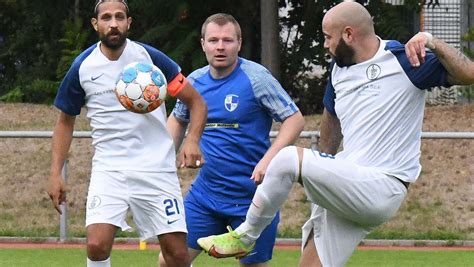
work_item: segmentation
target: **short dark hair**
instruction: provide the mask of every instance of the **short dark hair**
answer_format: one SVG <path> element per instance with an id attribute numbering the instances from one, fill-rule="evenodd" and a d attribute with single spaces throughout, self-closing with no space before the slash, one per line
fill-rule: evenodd
<path id="1" fill-rule="evenodd" d="M 217 24 L 220 26 L 222 26 L 228 23 L 233 23 L 236 29 L 236 34 L 238 39 L 241 39 L 241 29 L 239 24 L 235 18 L 232 15 L 224 13 L 216 13 L 216 14 L 209 16 L 203 24 L 202 26 L 201 33 L 201 38 L 205 38 L 205 33 L 207 25 L 212 22 Z"/>
<path id="2" fill-rule="evenodd" d="M 128 4 L 126 0 L 96 0 L 94 6 L 94 17 L 96 17 L 97 19 L 98 13 L 98 9 L 99 5 L 105 2 L 119 2 L 123 4 L 126 8 L 126 13 L 128 17 L 129 9 Z"/>

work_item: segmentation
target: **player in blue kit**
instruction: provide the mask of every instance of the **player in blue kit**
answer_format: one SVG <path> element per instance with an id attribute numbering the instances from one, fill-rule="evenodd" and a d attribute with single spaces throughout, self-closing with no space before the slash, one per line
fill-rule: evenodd
<path id="1" fill-rule="evenodd" d="M 60 203 L 66 201 L 66 187 L 61 176 L 61 170 L 66 158 L 72 140 L 75 118 L 85 104 L 92 131 L 92 142 L 95 151 L 92 163 L 92 168 L 86 208 L 87 246 L 87 266 L 110 266 L 110 255 L 116 231 L 120 228 L 125 231 L 130 228 L 125 221 L 127 210 L 131 209 L 141 240 L 157 236 L 164 256 L 171 266 L 189 266 L 189 256 L 186 244 L 186 226 L 180 184 L 176 173 L 175 152 L 172 138 L 166 128 L 166 112 L 164 104 L 148 114 L 137 114 L 124 109 L 114 94 L 115 83 L 123 68 L 133 62 L 141 62 L 153 64 L 160 68 L 168 80 L 168 93 L 190 106 L 190 122 L 189 136 L 184 145 L 179 157 L 187 167 L 196 167 L 196 161 L 202 160 L 199 143 L 206 119 L 206 106 L 201 96 L 180 72 L 180 67 L 166 55 L 150 46 L 132 41 L 126 38 L 133 18 L 129 17 L 127 1 L 121 0 L 117 1 L 97 0 L 94 9 L 95 15 L 91 22 L 101 41 L 87 49 L 76 58 L 60 85 L 54 104 L 60 111 L 52 139 L 52 160 L 48 186 L 48 192 L 57 211 L 61 214 Z"/>
<path id="2" fill-rule="evenodd" d="M 303 128 L 304 120 L 298 108 L 274 77 L 262 66 L 254 62 L 238 57 L 241 46 L 241 30 L 239 24 L 231 15 L 219 13 L 209 17 L 203 24 L 201 44 L 209 65 L 195 71 L 187 77 L 208 104 L 208 118 L 200 144 L 203 155 L 206 162 L 199 172 L 185 199 L 186 219 L 188 230 L 188 245 L 192 260 L 202 251 L 197 242 L 200 237 L 227 232 L 226 226 L 236 227 L 243 221 L 258 184 L 263 180 L 269 162 L 279 150 L 295 141 Z M 258 239 L 252 254 L 240 260 L 241 266 L 266 266 L 272 255 L 279 220 L 279 216 L 274 214 L 269 225 Z M 178 101 L 168 121 L 168 128 L 173 137 L 178 148 L 182 140 L 189 118 L 189 109 L 185 103 Z M 279 134 L 271 145 L 269 137 L 273 119 L 282 123 Z"/>
<path id="3" fill-rule="evenodd" d="M 375 33 L 371 16 L 363 6 L 354 2 L 343 2 L 330 9 L 324 16 L 322 27 L 325 38 L 324 46 L 334 60 L 324 99 L 325 108 L 321 125 L 321 152 L 292 146 L 280 150 L 268 166 L 264 181 L 257 189 L 245 221 L 231 233 L 203 238 L 197 242 L 213 255 L 224 256 L 244 255 L 250 251 L 255 241 L 287 198 L 293 184 L 299 182 L 303 184 L 306 194 L 313 205 L 312 218 L 303 229 L 303 245 L 306 246 L 300 266 L 344 266 L 358 244 L 372 229 L 393 217 L 405 198 L 410 183 L 415 182 L 422 169 L 419 162 L 421 130 L 426 91 L 430 87 L 474 83 L 474 73 L 472 69 L 472 62 L 452 47 L 426 33 L 419 33 L 405 46 L 396 41 L 381 40 Z M 336 154 L 342 140 L 343 149 Z M 425 44 L 431 51 L 424 53 Z M 311 231 L 314 238 L 308 239 Z"/>

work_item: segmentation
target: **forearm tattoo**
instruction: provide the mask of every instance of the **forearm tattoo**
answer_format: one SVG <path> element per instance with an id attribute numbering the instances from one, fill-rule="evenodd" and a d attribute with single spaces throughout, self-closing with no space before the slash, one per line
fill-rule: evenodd
<path id="1" fill-rule="evenodd" d="M 459 50 L 442 41 L 438 39 L 435 39 L 436 43 L 435 42 L 436 48 L 434 51 L 437 56 L 441 62 L 448 72 L 448 81 L 452 84 L 470 84 L 474 83 L 474 62 L 472 61 L 465 55 Z"/>

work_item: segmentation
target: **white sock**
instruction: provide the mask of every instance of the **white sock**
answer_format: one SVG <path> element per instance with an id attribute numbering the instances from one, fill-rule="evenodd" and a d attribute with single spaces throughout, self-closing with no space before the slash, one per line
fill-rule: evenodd
<path id="1" fill-rule="evenodd" d="M 93 261 L 88 258 L 87 259 L 87 267 L 111 267 L 111 264 L 110 257 L 103 261 Z"/>
<path id="2" fill-rule="evenodd" d="M 268 167 L 262 184 L 258 186 L 247 214 L 246 219 L 240 226 L 235 229 L 237 234 L 246 233 L 241 237 L 241 241 L 249 245 L 255 242 L 266 227 L 271 223 L 279 209 L 286 200 L 292 188 L 293 183 L 297 182 L 298 177 L 299 161 L 296 147 L 292 146 L 282 149 L 272 160 Z"/>

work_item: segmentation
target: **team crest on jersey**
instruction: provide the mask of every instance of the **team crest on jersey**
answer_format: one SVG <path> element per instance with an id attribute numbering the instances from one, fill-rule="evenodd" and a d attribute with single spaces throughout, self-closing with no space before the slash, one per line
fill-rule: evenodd
<path id="1" fill-rule="evenodd" d="M 239 96 L 232 94 L 230 94 L 225 97 L 225 107 L 229 112 L 233 112 L 237 107 L 239 102 Z"/>
<path id="2" fill-rule="evenodd" d="M 381 67 L 376 64 L 372 64 L 367 68 L 366 72 L 367 78 L 370 80 L 374 80 L 378 78 L 381 73 Z"/>
<path id="3" fill-rule="evenodd" d="M 98 196 L 93 196 L 90 201 L 88 207 L 90 208 L 88 209 L 93 209 L 99 207 L 101 203 L 101 198 Z"/>

